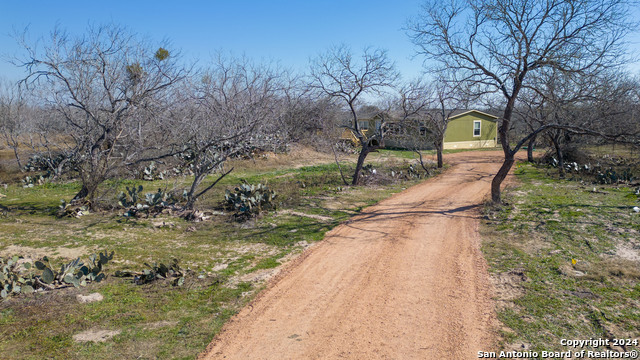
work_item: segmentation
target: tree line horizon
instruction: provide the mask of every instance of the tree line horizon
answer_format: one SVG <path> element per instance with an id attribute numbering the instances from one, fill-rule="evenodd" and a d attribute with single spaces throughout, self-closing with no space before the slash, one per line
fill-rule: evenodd
<path id="1" fill-rule="evenodd" d="M 357 139 L 358 157 L 350 185 L 358 185 L 368 153 L 384 147 L 385 127 L 365 137 L 358 121 L 360 108 L 375 105 L 386 122 L 390 113 L 395 113 L 395 122 L 411 130 L 416 120 L 428 127 L 437 151 L 437 165 L 441 168 L 444 135 L 451 112 L 479 103 L 499 114 L 498 136 L 505 160 L 491 183 L 491 200 L 501 204 L 501 185 L 515 161 L 515 155 L 525 144 L 530 150 L 543 138 L 553 146 L 561 162 L 566 138 L 587 136 L 639 146 L 640 81 L 623 69 L 631 60 L 626 40 L 638 27 L 630 18 L 631 0 L 454 0 L 444 4 L 434 0 L 425 2 L 415 17 L 407 21 L 405 31 L 426 63 L 425 76 L 404 81 L 386 50 L 369 46 L 356 53 L 347 45 L 334 45 L 310 59 L 308 73 L 300 74 L 272 63 L 261 63 L 219 52 L 203 65 L 184 64 L 178 51 L 164 43 L 154 44 L 115 24 L 88 27 L 85 33 L 76 37 L 56 28 L 39 49 L 24 36 L 17 38 L 24 52 L 11 62 L 25 69 L 25 76 L 17 83 L 4 82 L 0 90 L 0 131 L 7 146 L 13 150 L 19 165 L 23 166 L 18 149 L 26 146 L 43 161 L 55 178 L 71 173 L 83 184 L 73 201 L 96 206 L 105 180 L 126 175 L 130 169 L 152 161 L 169 161 L 189 167 L 192 180 L 185 192 L 185 208 L 194 209 L 197 200 L 234 169 L 224 168 L 228 159 L 266 149 L 281 149 L 294 142 L 323 142 L 333 147 L 342 129 L 349 129 Z M 210 174 L 218 174 L 212 184 L 203 185 Z M 368 95 L 381 99 L 374 104 L 366 102 Z"/>

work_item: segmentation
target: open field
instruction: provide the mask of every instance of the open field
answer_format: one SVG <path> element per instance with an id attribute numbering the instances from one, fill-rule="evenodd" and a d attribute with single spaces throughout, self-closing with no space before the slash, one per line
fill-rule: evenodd
<path id="1" fill-rule="evenodd" d="M 306 154 L 295 153 L 277 158 L 271 157 L 235 163 L 237 170 L 224 179 L 199 205 L 205 209 L 213 209 L 210 220 L 194 223 L 166 215 L 144 219 L 128 219 L 119 215 L 121 211 L 92 213 L 78 218 L 58 218 L 53 215 L 61 199 L 70 199 L 80 186 L 76 183 L 50 184 L 26 188 L 16 184 L 0 189 L 0 202 L 11 209 L 7 217 L 0 217 L 0 256 L 21 255 L 35 259 L 47 254 L 55 264 L 103 250 L 115 251 L 114 260 L 105 266 L 108 276 L 119 270 L 143 270 L 145 262 L 169 262 L 173 258 L 179 259 L 181 266 L 193 270 L 180 288 L 161 281 L 139 286 L 132 284 L 130 279 L 109 276 L 106 281 L 78 289 L 69 288 L 13 298 L 0 303 L 0 352 L 3 358 L 32 359 L 192 358 L 202 351 L 226 320 L 248 302 L 270 277 L 277 273 L 279 266 L 323 237 L 324 233 L 368 206 L 418 181 L 371 180 L 369 185 L 353 188 L 343 186 L 333 158 L 310 152 Z M 243 180 L 251 183 L 264 182 L 278 192 L 278 210 L 257 219 L 242 223 L 236 222 L 219 207 L 226 189 L 237 185 Z M 371 155 L 371 162 L 381 175 L 406 168 L 408 156 L 385 152 Z M 72 337 L 84 331 L 116 331 L 117 335 L 107 342 L 75 342 Z M 148 182 L 126 180 L 108 185 L 121 189 L 142 183 L 146 191 L 175 186 L 175 180 Z M 81 305 L 75 298 L 77 294 L 86 294 L 100 292 L 105 300 Z M 353 160 L 342 163 L 347 176 L 353 167 Z"/>
<path id="2" fill-rule="evenodd" d="M 640 202 L 635 190 L 624 185 L 599 185 L 550 178 L 548 174 L 557 170 L 520 163 L 515 171 L 518 184 L 505 193 L 508 205 L 499 210 L 487 209 L 481 232 L 484 242 L 483 250 L 489 263 L 498 302 L 498 316 L 504 325 L 501 331 L 505 350 L 560 351 L 575 350 L 559 344 L 561 339 L 638 339 L 640 335 L 640 214 L 632 210 L 633 206 L 640 206 Z M 609 346 L 609 350 L 638 350 L 637 346 Z M 597 350 L 607 350 L 606 346 Z"/>

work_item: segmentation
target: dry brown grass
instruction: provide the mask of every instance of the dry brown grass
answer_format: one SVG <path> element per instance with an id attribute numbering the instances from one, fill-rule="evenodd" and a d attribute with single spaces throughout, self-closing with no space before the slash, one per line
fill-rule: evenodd
<path id="1" fill-rule="evenodd" d="M 259 155 L 252 159 L 236 159 L 226 162 L 229 168 L 233 167 L 239 171 L 251 169 L 253 171 L 267 171 L 285 167 L 292 168 L 298 168 L 306 166 L 310 166 L 330 163 L 334 162 L 334 155 L 330 154 L 319 152 L 309 147 L 293 144 L 289 152 L 283 153 L 266 152 Z"/>

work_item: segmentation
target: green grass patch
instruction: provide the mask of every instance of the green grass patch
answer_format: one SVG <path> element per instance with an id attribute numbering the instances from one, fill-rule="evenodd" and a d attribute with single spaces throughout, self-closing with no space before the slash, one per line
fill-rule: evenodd
<path id="1" fill-rule="evenodd" d="M 599 186 L 594 193 L 594 185 L 545 177 L 545 169 L 528 164 L 518 164 L 515 170 L 520 185 L 505 191 L 506 206 L 496 209 L 487 208 L 483 229 L 483 251 L 488 261 L 492 275 L 496 280 L 497 297 L 499 301 L 498 317 L 510 331 L 503 331 L 502 348 L 509 350 L 527 348 L 534 351 L 568 351 L 560 343 L 561 339 L 615 338 L 637 338 L 640 334 L 640 304 L 637 297 L 640 278 L 640 241 L 636 227 L 640 222 L 640 215 L 631 209 L 638 204 L 638 199 L 627 196 L 632 189 L 622 186 Z"/>

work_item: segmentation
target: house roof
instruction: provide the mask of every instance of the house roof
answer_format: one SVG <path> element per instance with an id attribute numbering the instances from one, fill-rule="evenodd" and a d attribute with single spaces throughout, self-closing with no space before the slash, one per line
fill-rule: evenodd
<path id="1" fill-rule="evenodd" d="M 357 112 L 358 119 L 361 120 L 370 120 L 380 116 L 385 112 L 381 111 L 371 111 L 367 112 Z"/>
<path id="2" fill-rule="evenodd" d="M 386 112 L 376 109 L 369 108 L 357 112 L 358 119 L 362 121 L 371 120 L 384 114 L 390 115 L 391 119 L 395 119 L 402 118 L 402 114 L 396 111 Z M 449 119 L 453 119 L 471 113 L 478 113 L 493 119 L 497 119 L 500 117 L 495 115 L 485 112 L 473 109 L 471 110 L 464 109 L 458 110 L 453 110 L 453 111 L 449 109 L 445 111 L 450 113 Z M 442 110 L 436 109 L 425 109 L 420 112 L 423 113 L 436 112 L 438 113 Z"/>
<path id="3" fill-rule="evenodd" d="M 455 110 L 449 118 L 450 120 L 471 113 L 478 113 L 494 119 L 494 120 L 499 118 L 497 116 L 487 113 L 477 110 Z"/>

